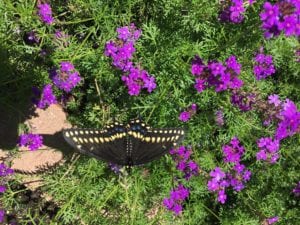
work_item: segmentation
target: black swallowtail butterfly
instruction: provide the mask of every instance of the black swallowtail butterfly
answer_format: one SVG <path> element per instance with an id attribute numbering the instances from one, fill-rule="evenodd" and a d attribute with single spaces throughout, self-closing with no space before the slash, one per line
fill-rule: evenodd
<path id="1" fill-rule="evenodd" d="M 178 143 L 183 139 L 185 132 L 183 128 L 167 128 L 157 129 L 151 128 L 138 119 L 136 120 L 132 120 L 126 125 L 117 122 L 107 126 L 103 130 L 97 129 L 73 128 L 64 130 L 63 135 L 65 139 L 69 144 L 77 149 L 82 153 L 93 157 L 97 159 L 123 166 L 131 166 L 144 164 L 159 158 L 166 153 L 167 153 L 170 148 Z"/>

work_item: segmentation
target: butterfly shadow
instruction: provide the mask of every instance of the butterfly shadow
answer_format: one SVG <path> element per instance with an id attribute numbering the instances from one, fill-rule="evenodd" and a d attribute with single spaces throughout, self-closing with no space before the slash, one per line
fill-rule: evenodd
<path id="1" fill-rule="evenodd" d="M 70 146 L 67 143 L 64 139 L 63 136 L 62 131 L 59 131 L 53 134 L 40 134 L 43 138 L 43 144 L 47 147 L 52 148 L 56 150 L 61 152 L 63 155 L 63 157 L 67 159 L 73 155 L 74 151 L 74 149 Z"/>

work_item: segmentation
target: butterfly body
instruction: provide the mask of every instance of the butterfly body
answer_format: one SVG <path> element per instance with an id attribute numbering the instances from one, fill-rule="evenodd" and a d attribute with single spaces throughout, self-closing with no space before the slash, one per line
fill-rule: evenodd
<path id="1" fill-rule="evenodd" d="M 180 142 L 184 136 L 184 129 L 180 128 L 174 128 L 154 129 L 148 126 L 140 120 L 132 120 L 126 125 L 119 123 L 110 124 L 101 130 L 97 129 L 73 128 L 64 130 L 63 135 L 66 141 L 80 152 L 95 158 L 101 160 L 123 166 L 132 166 L 144 164 L 159 158 L 166 153 L 167 153 L 170 148 Z"/>

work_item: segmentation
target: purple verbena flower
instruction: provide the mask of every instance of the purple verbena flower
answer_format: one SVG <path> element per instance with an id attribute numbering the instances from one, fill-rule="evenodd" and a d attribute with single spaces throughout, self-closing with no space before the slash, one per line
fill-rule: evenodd
<path id="1" fill-rule="evenodd" d="M 274 94 L 272 96 L 271 94 L 268 98 L 268 103 L 273 104 L 277 107 L 278 106 L 281 104 L 281 100 L 280 100 L 278 95 Z"/>
<path id="2" fill-rule="evenodd" d="M 70 62 L 61 62 L 60 65 L 60 70 L 53 69 L 49 71 L 49 75 L 55 85 L 56 86 L 60 89 L 66 91 L 64 92 L 69 92 L 81 81 L 81 77 L 79 75 L 78 71 L 76 71 L 74 65 Z"/>
<path id="3" fill-rule="evenodd" d="M 198 175 L 199 171 L 199 167 L 197 163 L 194 161 L 190 160 L 190 155 L 191 157 L 192 152 L 191 148 L 183 146 L 180 146 L 179 148 L 173 149 L 170 150 L 170 154 L 171 154 L 174 161 L 178 163 L 177 164 L 176 168 L 184 174 L 184 177 L 187 181 L 188 180 L 193 176 L 194 176 Z"/>
<path id="4" fill-rule="evenodd" d="M 190 113 L 188 111 L 185 111 L 181 112 L 179 116 L 179 120 L 184 121 L 182 122 L 187 122 L 191 117 Z"/>
<path id="5" fill-rule="evenodd" d="M 243 12 L 244 14 L 245 10 L 243 3 L 243 0 L 233 0 L 231 1 L 224 1 L 222 6 L 223 10 L 219 12 L 219 17 L 220 21 L 225 22 L 236 23 L 240 23 L 243 21 L 244 17 Z"/>
<path id="6" fill-rule="evenodd" d="M 197 111 L 197 106 L 194 102 L 192 105 L 188 107 L 188 109 L 180 113 L 179 117 L 179 121 L 180 120 L 184 122 L 186 122 L 190 120 L 191 118 L 191 117 L 195 115 Z"/>
<path id="7" fill-rule="evenodd" d="M 273 64 L 273 60 L 271 55 L 265 55 L 262 53 L 260 53 L 256 55 L 254 59 L 255 63 L 255 64 L 253 68 L 253 72 L 255 75 L 257 80 L 259 80 L 267 78 L 267 77 L 272 75 L 276 72 L 275 68 Z"/>
<path id="8" fill-rule="evenodd" d="M 38 4 L 38 15 L 39 15 L 41 20 L 45 23 L 49 25 L 50 25 L 54 22 L 54 18 L 52 16 L 52 10 L 50 4 L 45 3 L 43 4 Z"/>
<path id="9" fill-rule="evenodd" d="M 189 189 L 185 188 L 182 184 L 179 184 L 177 188 L 173 189 L 170 193 L 170 197 L 163 200 L 163 205 L 169 210 L 173 211 L 175 215 L 179 215 L 182 211 L 182 205 L 185 200 L 189 197 Z"/>
<path id="10" fill-rule="evenodd" d="M 32 88 L 34 96 L 32 99 L 33 103 L 39 108 L 41 109 L 45 109 L 46 107 L 51 105 L 52 104 L 56 104 L 57 102 L 55 95 L 53 94 L 52 85 L 50 84 L 46 84 L 48 85 L 45 85 L 42 91 L 35 87 Z"/>
<path id="11" fill-rule="evenodd" d="M 269 218 L 266 219 L 268 225 L 274 224 L 275 223 L 279 221 L 279 217 L 277 216 Z"/>
<path id="12" fill-rule="evenodd" d="M 227 196 L 225 192 L 225 190 L 221 189 L 223 190 L 219 190 L 218 193 L 218 201 L 223 204 L 226 202 Z"/>
<path id="13" fill-rule="evenodd" d="M 202 61 L 199 56 L 195 56 L 192 62 L 191 72 L 196 78 L 194 88 L 199 92 L 201 92 L 210 86 L 215 87 L 215 91 L 218 92 L 223 91 L 229 89 L 239 89 L 243 84 L 242 80 L 238 79 L 238 75 L 240 74 L 241 69 L 241 65 L 237 62 L 236 57 L 232 55 L 226 59 L 224 66 L 222 62 L 214 61 L 210 61 L 206 66 Z"/>
<path id="14" fill-rule="evenodd" d="M 10 168 L 3 163 L 0 163 L 0 176 L 2 177 L 6 176 L 11 175 L 14 173 L 14 170 Z"/>
<path id="15" fill-rule="evenodd" d="M 37 35 L 35 31 L 28 31 L 30 32 L 26 32 L 24 35 L 23 39 L 26 44 L 31 45 L 39 44 L 40 43 L 40 39 Z"/>
<path id="16" fill-rule="evenodd" d="M 34 134 L 30 133 L 28 134 L 24 134 L 20 135 L 19 140 L 19 146 L 22 146 L 27 147 L 32 151 L 39 149 L 43 144 L 43 137 L 37 134 Z"/>
<path id="17" fill-rule="evenodd" d="M 282 110 L 280 114 L 282 118 L 277 127 L 275 137 L 279 140 L 281 140 L 289 136 L 292 136 L 297 133 L 300 133 L 300 111 L 298 111 L 297 107 L 294 102 L 288 99 L 286 99 L 286 100 L 283 104 Z"/>
<path id="18" fill-rule="evenodd" d="M 257 142 L 257 143 L 259 150 L 256 155 L 257 160 L 261 160 L 266 161 L 272 164 L 276 163 L 279 158 L 279 152 L 280 144 L 279 140 L 275 139 L 273 141 L 271 137 L 267 137 L 265 138 L 260 138 Z"/>
<path id="19" fill-rule="evenodd" d="M 223 151 L 224 155 L 224 161 L 227 162 L 235 163 L 239 163 L 245 151 L 244 147 L 240 145 L 240 143 L 237 137 L 234 137 L 230 142 L 230 143 L 231 144 L 222 146 Z"/>
<path id="20" fill-rule="evenodd" d="M 145 70 L 141 70 L 138 68 L 132 67 L 129 72 L 128 75 L 124 75 L 123 74 L 122 79 L 127 87 L 128 87 L 128 93 L 131 95 L 139 95 L 141 90 L 144 88 L 150 93 L 151 92 L 156 88 L 156 84 L 155 79 L 153 76 L 149 75 L 147 71 Z"/>
<path id="21" fill-rule="evenodd" d="M 127 42 L 130 41 L 134 41 L 138 40 L 141 34 L 141 30 L 137 30 L 135 25 L 133 23 L 129 26 L 126 26 L 118 28 L 117 27 L 118 38 L 123 41 Z"/>
<path id="22" fill-rule="evenodd" d="M 269 38 L 279 35 L 281 31 L 287 36 L 295 35 L 297 38 L 300 34 L 300 27 L 299 25 L 300 21 L 299 17 L 300 13 L 299 7 L 299 3 L 295 1 L 286 0 L 284 1 L 279 1 L 273 4 L 273 5 L 269 2 L 265 2 L 263 7 L 263 11 L 259 14 L 262 22 L 262 26 L 261 26 L 264 31 L 264 37 Z"/>

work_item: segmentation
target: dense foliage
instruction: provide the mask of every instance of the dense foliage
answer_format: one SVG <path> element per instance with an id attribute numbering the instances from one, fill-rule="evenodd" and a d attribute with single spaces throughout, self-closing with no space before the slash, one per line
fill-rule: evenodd
<path id="1" fill-rule="evenodd" d="M 18 120 L 11 126 L 22 135 L 19 145 L 26 146 L 33 150 L 41 145 L 42 137 L 30 135 L 30 130 L 22 125 L 26 117 L 21 111 L 33 106 L 46 109 L 49 104 L 60 103 L 67 112 L 73 125 L 100 128 L 114 120 L 124 122 L 141 115 L 146 123 L 154 127 L 186 127 L 187 133 L 181 149 L 172 149 L 171 154 L 140 167 L 134 167 L 130 173 L 118 168 L 113 171 L 103 162 L 84 156 L 74 157 L 53 172 L 42 175 L 45 182 L 43 190 L 51 196 L 60 209 L 52 220 L 53 224 L 249 224 L 299 224 L 300 215 L 299 183 L 300 157 L 300 86 L 299 1 L 287 0 L 280 3 L 259 1 L 163 0 L 157 1 L 127 0 L 54 0 L 45 2 L 28 0 L 5 0 L 0 2 L 0 91 L 1 115 L 8 114 Z M 2 189 L 3 209 L 16 211 L 24 205 L 14 198 L 16 192 L 6 184 L 6 190 Z M 19 222 L 23 224 L 49 224 L 29 207 Z M 0 139 L 0 148 L 14 152 L 17 146 Z M 5 212 L 0 211 L 0 219 Z"/>

